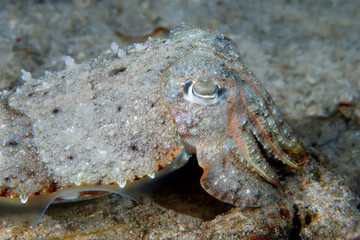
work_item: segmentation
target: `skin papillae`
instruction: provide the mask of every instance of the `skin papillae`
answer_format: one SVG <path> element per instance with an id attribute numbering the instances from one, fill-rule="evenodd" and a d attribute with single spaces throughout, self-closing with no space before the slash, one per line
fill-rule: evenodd
<path id="1" fill-rule="evenodd" d="M 25 84 L 10 91 L 3 91 L 0 96 L 0 203 L 14 202 L 25 205 L 39 205 L 42 212 L 55 198 L 74 200 L 82 198 L 81 191 L 110 191 L 131 196 L 131 186 L 139 185 L 142 180 L 158 176 L 165 168 L 181 166 L 188 158 L 190 153 L 195 153 L 199 164 L 204 170 L 201 182 L 204 189 L 214 197 L 237 206 L 260 206 L 276 201 L 278 196 L 273 185 L 278 182 L 277 174 L 267 159 L 271 158 L 298 170 L 304 158 L 304 148 L 302 142 L 295 137 L 289 127 L 282 119 L 271 97 L 253 73 L 243 64 L 240 54 L 232 41 L 221 34 L 204 29 L 180 26 L 172 30 L 167 40 L 150 39 L 145 43 L 132 45 L 125 51 L 113 48 L 97 58 L 85 63 L 77 64 L 69 60 L 65 69 L 59 72 L 47 73 L 39 79 L 34 79 L 27 75 Z"/>

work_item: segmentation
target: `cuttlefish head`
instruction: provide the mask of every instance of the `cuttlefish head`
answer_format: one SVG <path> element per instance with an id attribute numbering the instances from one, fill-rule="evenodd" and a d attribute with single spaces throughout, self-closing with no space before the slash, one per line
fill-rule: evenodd
<path id="1" fill-rule="evenodd" d="M 163 100 L 173 118 L 179 135 L 184 143 L 197 157 L 199 165 L 204 171 L 201 181 L 203 188 L 211 195 L 223 201 L 239 206 L 261 206 L 274 202 L 279 198 L 274 186 L 278 181 L 278 175 L 267 160 L 278 161 L 298 170 L 304 159 L 304 147 L 301 141 L 296 138 L 289 127 L 282 119 L 279 112 L 269 94 L 256 77 L 243 63 L 236 46 L 230 39 L 219 34 L 200 29 L 179 28 L 175 30 L 170 37 L 176 41 L 188 41 L 192 45 L 188 52 L 169 65 L 162 75 L 161 88 Z"/>

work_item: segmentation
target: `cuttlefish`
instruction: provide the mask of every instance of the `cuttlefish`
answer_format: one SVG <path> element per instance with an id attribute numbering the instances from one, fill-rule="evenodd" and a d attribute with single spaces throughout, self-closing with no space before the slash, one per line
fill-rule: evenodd
<path id="1" fill-rule="evenodd" d="M 42 78 L 34 79 L 29 72 L 22 70 L 25 84 L 9 91 L 2 91 L 0 98 L 0 205 L 36 206 L 40 214 L 54 201 L 79 200 L 95 196 L 100 192 L 114 192 L 131 196 L 131 188 L 160 175 L 182 166 L 194 153 L 202 170 L 201 185 L 211 195 L 223 201 L 239 206 L 259 207 L 276 201 L 279 197 L 274 186 L 279 181 L 277 171 L 269 164 L 276 161 L 298 170 L 305 158 L 304 146 L 281 116 L 272 98 L 251 70 L 246 67 L 234 42 L 222 34 L 205 29 L 180 26 L 171 31 L 167 39 L 150 39 L 146 42 L 132 45 L 126 50 L 120 49 L 114 42 L 110 49 L 99 57 L 84 63 L 77 63 L 70 57 L 65 58 L 66 66 L 64 70 L 52 73 L 46 72 Z"/>

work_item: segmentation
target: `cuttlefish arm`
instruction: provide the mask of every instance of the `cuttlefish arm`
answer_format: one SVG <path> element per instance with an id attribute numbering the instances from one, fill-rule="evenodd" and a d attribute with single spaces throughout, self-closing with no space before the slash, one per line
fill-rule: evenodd
<path id="1" fill-rule="evenodd" d="M 49 206 L 54 203 L 72 202 L 85 200 L 100 196 L 106 195 L 110 193 L 115 193 L 131 199 L 135 201 L 142 200 L 147 197 L 146 193 L 154 187 L 154 183 L 160 178 L 182 167 L 187 163 L 189 156 L 184 147 L 183 146 L 181 151 L 169 164 L 165 166 L 159 171 L 155 173 L 153 177 L 145 177 L 129 183 L 121 187 L 117 184 L 85 184 L 68 186 L 51 193 L 32 196 L 28 198 L 26 204 L 22 203 L 19 198 L 0 198 L 0 218 L 11 216 L 25 216 L 31 226 L 35 226 L 39 223 L 41 218 Z"/>
<path id="2" fill-rule="evenodd" d="M 279 199 L 279 197 L 275 189 L 261 178 L 258 174 L 246 166 L 245 156 L 239 159 L 242 155 L 238 155 L 229 148 L 225 142 L 221 144 L 213 143 L 197 147 L 197 156 L 200 166 L 205 170 L 201 179 L 201 184 L 206 191 L 213 196 L 225 202 L 228 202 L 238 206 L 250 206 L 257 207 L 271 203 Z"/>

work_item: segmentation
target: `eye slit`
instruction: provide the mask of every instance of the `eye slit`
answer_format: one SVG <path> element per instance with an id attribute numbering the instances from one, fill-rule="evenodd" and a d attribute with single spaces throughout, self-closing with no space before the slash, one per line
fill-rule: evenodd
<path id="1" fill-rule="evenodd" d="M 184 89 L 184 98 L 188 101 L 195 103 L 204 104 L 213 104 L 219 101 L 224 95 L 225 91 L 219 85 L 214 83 L 215 82 L 201 81 L 190 81 L 185 84 Z"/>
<path id="2" fill-rule="evenodd" d="M 218 92 L 219 86 L 214 84 L 210 82 L 195 82 L 194 84 L 193 82 L 193 87 L 192 89 L 193 93 L 199 97 L 207 99 L 212 99 L 216 98 Z"/>

